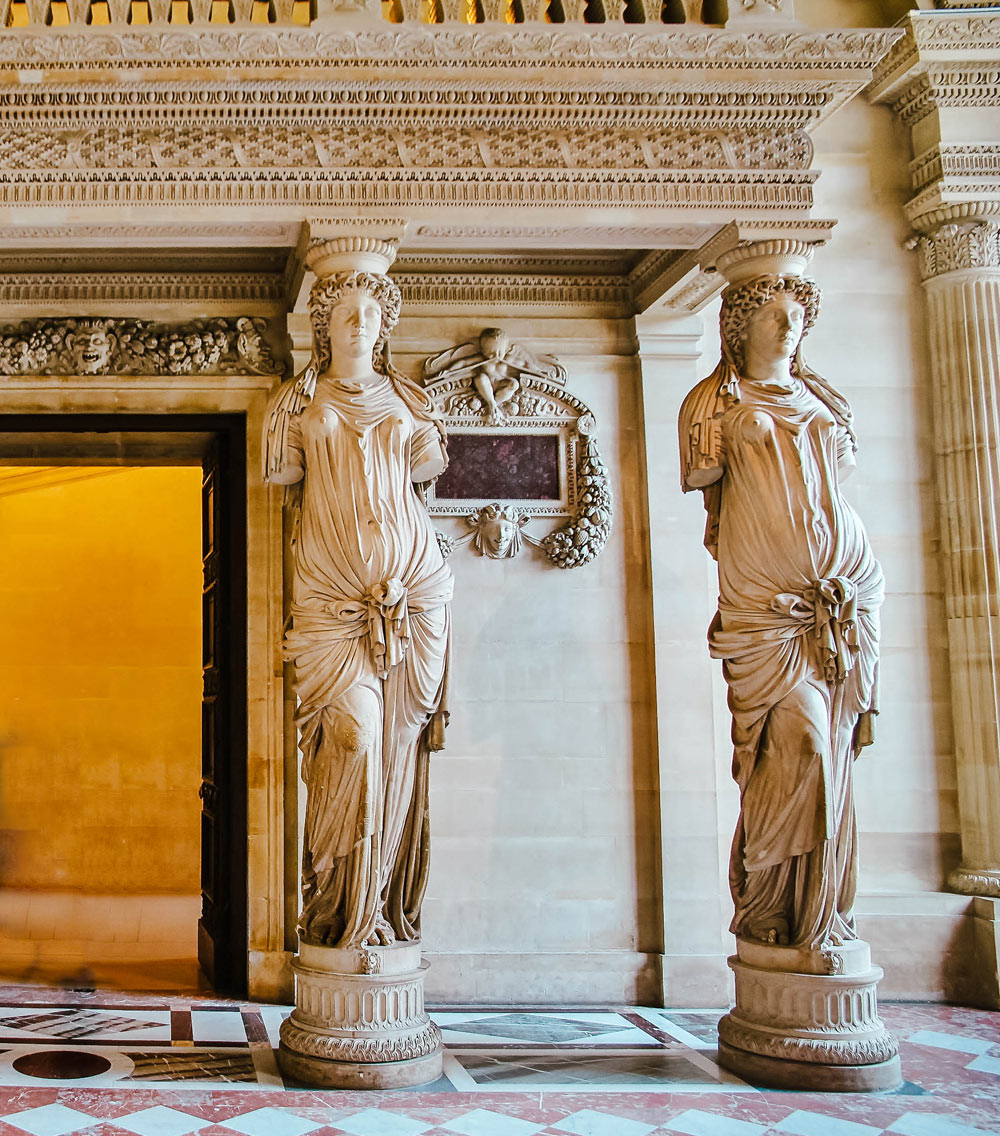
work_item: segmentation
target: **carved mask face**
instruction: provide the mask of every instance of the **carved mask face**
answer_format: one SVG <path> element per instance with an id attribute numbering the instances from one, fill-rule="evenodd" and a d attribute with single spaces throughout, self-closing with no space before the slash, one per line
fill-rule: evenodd
<path id="1" fill-rule="evenodd" d="M 475 548 L 484 555 L 496 559 L 508 558 L 516 555 L 520 548 L 521 536 L 517 515 L 512 509 L 493 506 L 485 508 L 479 516 L 473 543 Z"/>
<path id="2" fill-rule="evenodd" d="M 790 295 L 778 295 L 758 309 L 749 320 L 744 337 L 744 356 L 747 361 L 753 358 L 768 362 L 776 362 L 790 358 L 794 354 L 802 335 L 805 312 L 803 306 Z"/>
<path id="3" fill-rule="evenodd" d="M 70 350 L 77 368 L 81 374 L 96 374 L 102 372 L 109 363 L 113 347 L 113 342 L 106 329 L 101 327 L 79 329 L 69 342 Z"/>
<path id="4" fill-rule="evenodd" d="M 380 333 L 382 321 L 382 309 L 378 301 L 368 293 L 358 290 L 350 290 L 344 294 L 330 311 L 329 320 L 329 336 L 331 356 L 333 360 L 340 358 L 354 360 L 371 357 Z"/>

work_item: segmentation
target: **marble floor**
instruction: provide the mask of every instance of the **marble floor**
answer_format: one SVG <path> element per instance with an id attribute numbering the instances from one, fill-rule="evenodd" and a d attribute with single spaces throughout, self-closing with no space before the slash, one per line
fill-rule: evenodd
<path id="1" fill-rule="evenodd" d="M 0 988 L 0 1136 L 129 1136 L 437 1136 L 882 1136 L 997 1136 L 1000 1132 L 1000 1014 L 935 1005 L 884 1004 L 884 1019 L 900 1039 L 905 1085 L 895 1093 L 827 1095 L 755 1090 L 717 1067 L 715 1048 L 719 1010 L 601 1009 L 449 1009 L 434 1013 L 447 1045 L 443 1078 L 420 1089 L 380 1093 L 312 1091 L 282 1078 L 275 1060 L 276 1033 L 288 1007 L 232 1002 L 208 996 L 176 997 L 27 986 Z"/>

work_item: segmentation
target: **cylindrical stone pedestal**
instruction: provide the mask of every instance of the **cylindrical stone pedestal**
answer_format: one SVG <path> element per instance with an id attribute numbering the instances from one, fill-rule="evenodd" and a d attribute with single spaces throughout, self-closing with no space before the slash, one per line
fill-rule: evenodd
<path id="1" fill-rule="evenodd" d="M 298 956 L 293 960 L 296 1007 L 280 1029 L 279 1063 L 283 1072 L 304 1084 L 345 1089 L 387 1089 L 423 1085 L 440 1077 L 442 1069 L 441 1033 L 425 1012 L 423 985 L 427 964 L 421 962 L 419 943 L 401 943 L 390 946 L 338 949 L 301 943 Z"/>
<path id="2" fill-rule="evenodd" d="M 798 949 L 737 940 L 737 954 L 728 960 L 736 979 L 736 1005 L 719 1023 L 719 1061 L 723 1066 L 754 1085 L 776 1088 L 851 1092 L 893 1089 L 901 1083 L 898 1047 L 878 1016 L 876 989 L 883 970 L 872 965 L 868 943 L 858 940 L 824 950 Z"/>

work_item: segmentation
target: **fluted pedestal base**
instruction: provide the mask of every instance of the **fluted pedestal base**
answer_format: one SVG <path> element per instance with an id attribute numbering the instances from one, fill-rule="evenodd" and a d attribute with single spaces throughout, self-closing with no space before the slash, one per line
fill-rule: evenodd
<path id="1" fill-rule="evenodd" d="M 737 955 L 728 959 L 736 980 L 736 1006 L 719 1022 L 720 1064 L 749 1082 L 764 1087 L 850 1092 L 892 1089 L 901 1083 L 897 1043 L 878 1018 L 876 988 L 883 971 L 871 964 L 869 944 L 859 940 L 821 951 L 800 950 L 738 940 Z"/>
<path id="2" fill-rule="evenodd" d="M 424 1009 L 423 984 L 427 964 L 420 962 L 420 943 L 346 950 L 302 944 L 292 964 L 295 975 L 296 1007 L 281 1028 L 278 1060 L 285 1074 L 305 1084 L 334 1088 L 389 1089 L 426 1084 L 442 1075 L 442 1049 L 440 1033 Z"/>

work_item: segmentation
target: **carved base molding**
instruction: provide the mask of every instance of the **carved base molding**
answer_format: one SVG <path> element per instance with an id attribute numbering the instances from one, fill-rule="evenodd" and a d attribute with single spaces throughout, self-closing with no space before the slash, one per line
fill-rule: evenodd
<path id="1" fill-rule="evenodd" d="M 419 942 L 353 949 L 328 948 L 302 943 L 292 966 L 295 976 L 295 1008 L 280 1030 L 279 1062 L 284 1073 L 303 1083 L 324 1087 L 388 1089 L 424 1085 L 442 1075 L 442 1048 L 440 1031 L 429 1019 L 424 1006 L 424 979 L 427 963 L 421 963 Z"/>
<path id="2" fill-rule="evenodd" d="M 815 951 L 773 946 L 738 940 L 738 954 L 728 959 L 736 981 L 736 1006 L 719 1022 L 720 1064 L 752 1083 L 767 1087 L 833 1091 L 870 1091 L 894 1088 L 901 1082 L 897 1043 L 878 1017 L 876 989 L 883 972 L 871 964 L 869 946 L 860 940 Z"/>
<path id="3" fill-rule="evenodd" d="M 970 868 L 962 866 L 952 872 L 948 878 L 948 887 L 955 892 L 966 895 L 994 898 L 1000 898 L 1000 870 Z"/>

